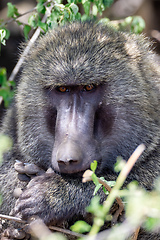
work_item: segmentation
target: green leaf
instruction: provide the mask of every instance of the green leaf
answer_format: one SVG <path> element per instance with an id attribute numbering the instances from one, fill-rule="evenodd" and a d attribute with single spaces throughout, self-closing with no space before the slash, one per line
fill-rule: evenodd
<path id="1" fill-rule="evenodd" d="M 6 73 L 6 69 L 4 68 L 0 68 L 0 85 L 2 86 L 6 85 L 7 78 Z"/>
<path id="2" fill-rule="evenodd" d="M 78 13 L 79 9 L 77 5 L 73 3 L 71 3 L 70 8 L 75 15 Z"/>
<path id="3" fill-rule="evenodd" d="M 15 20 L 16 22 L 19 26 L 23 25 L 23 23 L 17 20 Z"/>
<path id="4" fill-rule="evenodd" d="M 81 1 L 79 0 L 68 0 L 66 1 L 70 4 L 73 3 L 78 4 L 76 3 L 81 3 Z"/>
<path id="5" fill-rule="evenodd" d="M 28 20 L 28 23 L 31 27 L 36 28 L 37 27 L 38 19 L 37 21 L 38 15 L 36 14 L 32 15 L 31 15 Z"/>
<path id="6" fill-rule="evenodd" d="M 92 8 L 92 12 L 93 16 L 97 16 L 98 12 L 98 9 L 96 5 L 94 4 Z"/>
<path id="7" fill-rule="evenodd" d="M 41 28 L 45 33 L 47 30 L 47 25 L 44 23 L 40 21 L 38 23 L 39 28 L 40 26 Z"/>
<path id="8" fill-rule="evenodd" d="M 91 3 L 89 1 L 85 1 L 87 2 L 84 2 L 83 7 L 86 15 L 89 16 L 90 15 L 90 11 Z"/>
<path id="9" fill-rule="evenodd" d="M 91 18 L 91 16 L 87 16 L 86 14 L 83 14 L 81 18 L 81 20 L 82 22 L 88 20 L 92 19 Z"/>
<path id="10" fill-rule="evenodd" d="M 28 35 L 31 29 L 32 28 L 28 25 L 25 25 L 23 30 L 25 38 L 25 40 L 28 40 Z"/>
<path id="11" fill-rule="evenodd" d="M 70 227 L 71 230 L 75 232 L 81 233 L 85 233 L 90 231 L 91 227 L 89 224 L 84 221 L 80 220 L 81 221 L 78 221 L 73 225 Z"/>
<path id="12" fill-rule="evenodd" d="M 66 9 L 64 9 L 64 17 L 65 19 L 69 19 L 69 15 L 70 17 L 68 10 Z"/>
<path id="13" fill-rule="evenodd" d="M 93 172 L 95 172 L 95 171 L 97 167 L 97 161 L 95 160 L 91 163 L 90 167 Z"/>
<path id="14" fill-rule="evenodd" d="M 15 81 L 8 81 L 9 86 L 13 87 L 17 86 L 16 85 Z"/>
<path id="15" fill-rule="evenodd" d="M 7 2 L 8 9 L 7 13 L 7 17 L 8 17 L 11 18 L 9 17 L 14 18 L 16 16 L 17 16 L 21 15 L 18 13 L 18 8 L 17 10 L 16 6 L 9 2 L 8 4 Z"/>
<path id="16" fill-rule="evenodd" d="M 133 20 L 131 26 L 131 31 L 137 34 L 139 34 L 144 30 L 145 26 L 145 22 L 142 17 L 138 16 L 134 16 L 136 17 L 133 17 Z"/>
<path id="17" fill-rule="evenodd" d="M 0 29 L 0 44 L 1 42 L 4 46 L 6 43 L 5 39 L 6 37 L 6 30 L 4 29 Z"/>
<path id="18" fill-rule="evenodd" d="M 36 8 L 39 13 L 45 14 L 46 9 L 44 5 L 42 4 L 44 3 L 38 3 Z"/>
<path id="19" fill-rule="evenodd" d="M 92 198 L 91 201 L 90 205 L 86 208 L 87 210 L 87 212 L 89 212 L 93 214 L 98 210 L 99 206 L 101 206 L 100 203 L 100 197 L 98 196 L 96 196 Z"/>
<path id="20" fill-rule="evenodd" d="M 81 13 L 78 12 L 75 16 L 75 20 L 80 20 L 81 18 Z"/>
<path id="21" fill-rule="evenodd" d="M 1 84 L 0 91 L 0 95 L 4 101 L 4 105 L 6 109 L 8 107 L 11 100 L 14 94 L 13 90 L 11 90 L 11 86 L 13 86 L 13 81 L 7 81 L 7 77 L 6 70 L 5 68 L 0 68 L 0 86 Z"/>
<path id="22" fill-rule="evenodd" d="M 6 44 L 6 41 L 9 37 L 10 33 L 9 30 L 8 30 L 4 28 L 0 29 L 0 51 L 1 49 L 1 45 L 2 43 L 5 47 Z"/>
<path id="23" fill-rule="evenodd" d="M 93 195 L 95 196 L 99 189 L 101 188 L 102 184 L 98 183 L 100 184 L 96 185 L 96 187 L 95 187 Z"/>
<path id="24" fill-rule="evenodd" d="M 6 37 L 5 35 L 6 40 L 9 39 L 10 35 L 10 31 L 8 29 L 4 28 L 4 29 L 6 33 Z"/>
<path id="25" fill-rule="evenodd" d="M 160 223 L 160 219 L 158 218 L 154 218 L 148 217 L 150 218 L 147 218 L 144 225 L 145 225 L 145 229 L 146 227 L 148 231 L 150 231 L 154 229 L 156 229 L 156 227 L 158 227 Z"/>
<path id="26" fill-rule="evenodd" d="M 94 214 L 95 217 L 102 219 L 106 218 L 106 214 L 104 210 L 104 205 L 101 205 L 100 202 L 100 197 L 98 196 L 94 196 L 91 200 L 91 201 L 90 205 L 86 208 L 87 212 L 89 212 L 93 214 Z"/>
<path id="27" fill-rule="evenodd" d="M 103 18 L 98 21 L 98 22 L 106 25 L 107 24 L 110 22 L 109 18 Z"/>
<path id="28" fill-rule="evenodd" d="M 116 162 L 114 166 L 115 173 L 116 172 L 120 172 L 122 170 L 126 163 L 126 161 L 121 158 L 123 157 L 118 157 Z"/>

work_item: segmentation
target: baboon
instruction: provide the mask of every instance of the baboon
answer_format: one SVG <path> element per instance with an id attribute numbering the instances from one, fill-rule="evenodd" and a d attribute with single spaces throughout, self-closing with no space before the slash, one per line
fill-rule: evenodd
<path id="1" fill-rule="evenodd" d="M 13 139 L 13 149 L 5 155 L 0 171 L 0 177 L 1 191 L 3 195 L 2 213 L 9 213 L 12 208 L 16 214 L 26 220 L 33 215 L 38 215 L 47 224 L 69 221 L 73 218 L 85 217 L 85 209 L 89 204 L 93 194 L 94 185 L 92 182 L 82 183 L 82 173 L 89 168 L 92 161 L 97 159 L 98 167 L 96 172 L 98 176 L 103 176 L 108 180 L 115 180 L 117 176 L 113 169 L 118 155 L 127 160 L 131 154 L 140 143 L 145 144 L 146 149 L 135 165 L 128 177 L 126 183 L 136 179 L 139 184 L 149 190 L 153 188 L 154 180 L 160 173 L 160 75 L 159 66 L 148 42 L 144 37 L 118 31 L 105 25 L 91 22 L 77 22 L 53 29 L 37 41 L 26 58 L 24 63 L 20 81 L 18 85 L 14 103 L 8 111 L 1 131 Z M 35 177 L 29 184 L 28 188 L 24 190 L 15 206 L 15 200 L 13 196 L 14 189 L 21 184 L 17 177 L 17 173 L 14 168 L 15 159 L 27 163 L 33 163 L 45 172 Z M 101 202 L 107 197 L 100 189 Z M 53 169 L 50 173 L 46 169 Z"/>

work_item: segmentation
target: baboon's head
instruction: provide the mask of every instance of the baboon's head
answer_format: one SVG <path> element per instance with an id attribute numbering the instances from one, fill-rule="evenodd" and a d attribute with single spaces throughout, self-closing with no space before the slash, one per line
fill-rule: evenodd
<path id="1" fill-rule="evenodd" d="M 17 104 L 19 121 L 18 134 L 18 140 L 23 154 L 28 162 L 32 161 L 46 168 L 51 167 L 57 172 L 69 174 L 81 172 L 89 168 L 90 164 L 93 160 L 97 160 L 99 164 L 99 169 L 104 170 L 106 168 L 112 171 L 116 159 L 119 155 L 127 159 L 135 148 L 141 143 L 149 144 L 152 138 L 148 130 L 150 127 L 147 120 L 148 116 L 145 110 L 151 111 L 150 96 L 146 95 L 148 84 L 145 80 L 144 73 L 141 68 L 140 61 L 147 61 L 142 53 L 146 47 L 144 42 L 135 42 L 133 36 L 123 34 L 105 26 L 89 23 L 74 23 L 51 31 L 45 36 L 40 39 L 27 58 L 25 62 L 21 81 L 19 85 L 17 96 Z"/>

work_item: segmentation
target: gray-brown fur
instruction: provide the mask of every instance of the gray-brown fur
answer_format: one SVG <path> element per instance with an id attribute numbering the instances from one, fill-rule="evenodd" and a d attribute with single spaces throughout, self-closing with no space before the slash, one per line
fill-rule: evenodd
<path id="1" fill-rule="evenodd" d="M 104 112 L 107 120 L 104 124 L 104 134 L 98 132 L 96 136 L 99 152 L 101 159 L 97 159 L 99 164 L 97 174 L 104 177 L 108 180 L 116 179 L 116 175 L 112 169 L 118 155 L 127 160 L 130 155 L 139 144 L 144 143 L 147 148 L 136 164 L 128 178 L 128 182 L 134 179 L 148 189 L 152 189 L 154 180 L 160 173 L 160 70 L 148 43 L 143 36 L 137 36 L 116 31 L 108 27 L 91 23 L 74 23 L 51 31 L 46 36 L 41 38 L 32 49 L 28 57 L 26 57 L 21 78 L 15 98 L 15 103 L 6 118 L 7 123 L 3 124 L 2 131 L 12 137 L 14 142 L 14 147 L 12 152 L 8 154 L 0 170 L 0 180 L 4 201 L 1 212 L 7 214 L 14 206 L 15 200 L 12 196 L 13 189 L 19 184 L 13 166 L 16 159 L 29 163 L 34 163 L 44 170 L 55 167 L 50 163 L 55 140 L 55 129 L 50 127 L 52 118 L 55 126 L 56 120 L 56 114 L 53 110 L 51 101 L 48 101 L 48 95 L 45 91 L 51 91 L 57 86 L 80 85 L 87 85 L 91 84 L 102 85 L 103 89 L 101 104 L 108 113 Z M 22 214 L 25 219 L 32 215 L 37 214 L 47 223 L 66 220 L 85 215 L 85 208 L 89 203 L 93 193 L 94 185 L 90 183 L 82 184 L 80 175 L 76 177 L 71 174 L 63 175 L 50 172 L 34 179 L 31 187 L 26 190 L 20 200 L 20 205 L 23 209 Z M 80 144 L 85 151 L 91 148 L 85 142 L 85 134 L 83 139 L 79 138 Z M 25 200 L 30 194 L 29 209 Z M 138 239 L 156 239 L 155 236 L 150 238 L 144 237 Z M 103 130 L 102 122 L 99 128 Z M 16 208 L 17 214 L 20 210 Z"/>

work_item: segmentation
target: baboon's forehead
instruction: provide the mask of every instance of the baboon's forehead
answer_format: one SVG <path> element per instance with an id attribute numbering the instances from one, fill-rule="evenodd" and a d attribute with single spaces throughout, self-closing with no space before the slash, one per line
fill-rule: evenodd
<path id="1" fill-rule="evenodd" d="M 26 65 L 33 70 L 34 69 L 35 74 L 39 75 L 48 85 L 50 85 L 62 82 L 69 84 L 89 83 L 108 81 L 109 77 L 108 76 L 114 75 L 115 68 L 120 68 L 121 72 L 127 68 L 127 63 L 130 61 L 133 65 L 133 59 L 140 55 L 141 50 L 136 41 L 129 35 L 116 31 L 109 27 L 102 25 L 91 23 L 74 23 L 50 31 L 46 36 L 42 37 L 34 47 L 26 61 Z M 124 59 L 127 60 L 124 67 Z M 134 47 L 134 51 L 132 51 L 132 44 Z"/>

